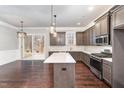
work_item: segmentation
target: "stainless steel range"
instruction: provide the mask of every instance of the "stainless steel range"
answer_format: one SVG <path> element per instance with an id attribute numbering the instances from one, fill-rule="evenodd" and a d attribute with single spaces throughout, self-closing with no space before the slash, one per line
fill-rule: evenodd
<path id="1" fill-rule="evenodd" d="M 90 68 L 93 73 L 100 79 L 102 79 L 102 58 L 111 58 L 112 56 L 112 54 L 110 53 L 106 53 L 102 52 L 100 53 L 92 53 L 90 59 Z"/>

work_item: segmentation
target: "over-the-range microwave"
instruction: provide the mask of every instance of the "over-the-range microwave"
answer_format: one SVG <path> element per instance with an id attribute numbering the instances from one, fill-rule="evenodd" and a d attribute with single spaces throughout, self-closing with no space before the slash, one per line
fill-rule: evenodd
<path id="1" fill-rule="evenodd" d="M 96 39 L 96 45 L 108 45 L 108 35 L 103 35 L 105 36 L 97 36 Z"/>

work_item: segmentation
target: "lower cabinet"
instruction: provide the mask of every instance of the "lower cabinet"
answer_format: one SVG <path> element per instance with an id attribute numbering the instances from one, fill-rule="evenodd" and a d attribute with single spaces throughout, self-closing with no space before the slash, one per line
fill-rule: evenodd
<path id="1" fill-rule="evenodd" d="M 82 60 L 89 68 L 90 64 L 90 55 L 87 54 L 82 52 Z"/>
<path id="2" fill-rule="evenodd" d="M 51 53 L 55 53 L 53 52 L 49 52 L 49 56 L 53 54 Z"/>
<path id="3" fill-rule="evenodd" d="M 53 72 L 54 76 L 54 87 L 57 88 L 74 88 L 75 86 L 74 87 L 75 83 L 75 63 L 61 63 L 57 64 L 59 63 L 55 63 L 53 64 L 54 68 L 53 67 L 54 74 Z"/>
<path id="4" fill-rule="evenodd" d="M 90 64 L 90 55 L 87 54 L 83 52 L 69 52 L 74 59 L 78 62 L 82 62 L 85 63 L 89 68 Z"/>
<path id="5" fill-rule="evenodd" d="M 73 58 L 74 58 L 76 62 L 78 62 L 83 61 L 81 59 L 82 55 L 81 57 L 81 52 L 75 52 L 71 51 L 73 52 L 69 52 Z"/>
<path id="6" fill-rule="evenodd" d="M 105 61 L 107 60 L 103 60 L 103 78 L 107 83 L 111 85 L 112 83 L 112 63 L 110 62 Z"/>

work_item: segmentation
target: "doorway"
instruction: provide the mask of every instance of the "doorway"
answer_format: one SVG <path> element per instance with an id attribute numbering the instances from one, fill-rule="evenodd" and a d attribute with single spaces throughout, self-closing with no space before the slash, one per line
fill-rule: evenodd
<path id="1" fill-rule="evenodd" d="M 36 35 L 27 35 L 24 39 L 24 44 L 23 42 L 24 46 L 24 52 L 23 55 L 24 53 L 24 58 L 22 59 L 27 60 L 40 60 L 45 59 L 45 55 L 44 44 L 44 35 L 38 35 L 34 34 Z"/>

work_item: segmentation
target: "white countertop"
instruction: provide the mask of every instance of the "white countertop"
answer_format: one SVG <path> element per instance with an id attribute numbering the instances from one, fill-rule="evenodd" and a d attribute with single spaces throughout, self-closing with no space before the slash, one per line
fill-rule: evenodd
<path id="1" fill-rule="evenodd" d="M 76 51 L 76 50 L 67 51 L 66 53 L 68 52 L 82 52 L 88 54 L 89 55 L 95 52 L 85 51 L 85 50 L 81 50 L 81 51 L 78 50 Z M 54 51 L 54 52 L 61 53 L 66 51 Z M 49 52 L 53 52 L 53 51 L 49 51 Z M 95 53 L 96 53 L 96 52 Z"/>
<path id="2" fill-rule="evenodd" d="M 101 58 L 104 60 L 109 61 L 107 62 L 112 62 L 112 58 Z"/>
<path id="3" fill-rule="evenodd" d="M 90 55 L 93 53 L 88 51 L 82 50 L 84 51 L 80 51 L 85 53 L 87 54 Z"/>
<path id="4" fill-rule="evenodd" d="M 52 55 L 47 58 L 44 62 L 45 63 L 76 63 L 76 62 L 73 58 L 69 53 L 53 53 Z"/>

